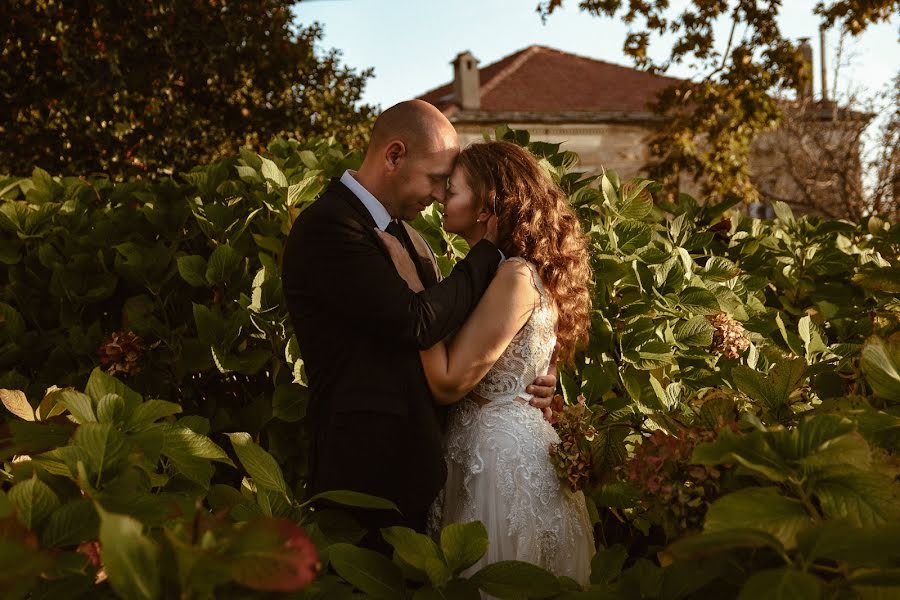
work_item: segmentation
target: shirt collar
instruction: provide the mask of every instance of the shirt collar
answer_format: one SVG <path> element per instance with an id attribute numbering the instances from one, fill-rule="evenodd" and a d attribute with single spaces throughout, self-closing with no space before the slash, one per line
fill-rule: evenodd
<path id="1" fill-rule="evenodd" d="M 376 198 L 361 184 L 355 178 L 356 173 L 348 169 L 344 173 L 340 180 L 342 183 L 356 195 L 370 213 L 379 229 L 384 231 L 392 219 L 382 203 Z"/>

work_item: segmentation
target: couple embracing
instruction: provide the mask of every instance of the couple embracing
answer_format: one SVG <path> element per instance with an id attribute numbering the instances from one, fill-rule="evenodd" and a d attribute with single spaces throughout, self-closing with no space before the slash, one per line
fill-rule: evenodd
<path id="1" fill-rule="evenodd" d="M 312 493 L 347 488 L 394 500 L 402 514 L 358 510 L 356 516 L 369 532 L 363 544 L 382 551 L 387 548 L 377 529 L 398 524 L 431 534 L 452 523 L 483 521 L 490 539 L 487 553 L 469 572 L 499 560 L 523 560 L 586 584 L 595 544 L 583 494 L 561 484 L 550 461 L 549 447 L 560 439 L 545 417 L 556 383 L 556 356 L 566 362 L 587 339 L 590 324 L 589 267 L 586 239 L 565 196 L 528 151 L 506 142 L 476 143 L 460 151 L 457 133 L 443 114 L 430 104 L 413 100 L 388 108 L 376 121 L 362 167 L 333 180 L 321 196 L 296 219 L 286 244 L 282 268 L 284 290 L 309 380 L 313 434 L 309 481 Z M 466 238 L 471 250 L 444 279 L 428 244 L 407 223 L 434 201 L 443 205 L 444 229 Z"/>

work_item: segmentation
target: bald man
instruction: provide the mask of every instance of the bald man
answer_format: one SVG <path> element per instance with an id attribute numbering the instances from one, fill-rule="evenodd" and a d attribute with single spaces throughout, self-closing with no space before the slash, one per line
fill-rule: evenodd
<path id="1" fill-rule="evenodd" d="M 423 532 L 429 507 L 445 482 L 446 472 L 441 443 L 441 428 L 418 354 L 461 327 L 489 284 L 503 256 L 496 246 L 496 221 L 493 217 L 487 234 L 443 281 L 427 244 L 404 221 L 413 219 L 432 202 L 443 202 L 447 182 L 459 152 L 458 137 L 451 123 L 433 105 L 416 100 L 401 103 L 383 112 L 376 121 L 362 166 L 332 181 L 319 198 L 297 218 L 288 237 L 283 258 L 283 288 L 309 380 L 311 399 L 309 412 L 313 433 L 309 484 L 313 493 L 346 488 L 391 499 L 403 515 L 357 510 L 356 515 L 372 534 L 364 542 L 372 548 L 387 550 L 376 529 L 399 523 Z M 409 289 L 377 237 L 376 229 L 394 234 L 410 252 L 426 289 L 418 294 Z M 548 405 L 556 383 L 553 375 L 536 380 L 535 394 Z"/>

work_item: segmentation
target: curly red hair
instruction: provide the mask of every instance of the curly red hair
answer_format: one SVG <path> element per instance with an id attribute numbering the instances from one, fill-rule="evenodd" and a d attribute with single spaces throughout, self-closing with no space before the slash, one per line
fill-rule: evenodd
<path id="1" fill-rule="evenodd" d="M 509 142 L 494 141 L 470 145 L 461 152 L 458 161 L 476 198 L 481 200 L 486 209 L 497 212 L 499 246 L 506 256 L 519 256 L 534 264 L 547 291 L 557 307 L 557 339 L 560 345 L 559 359 L 571 363 L 577 350 L 585 345 L 589 336 L 591 301 L 590 288 L 592 277 L 589 259 L 587 238 L 581 229 L 579 221 L 562 190 L 541 167 L 535 157 L 522 147 Z"/>

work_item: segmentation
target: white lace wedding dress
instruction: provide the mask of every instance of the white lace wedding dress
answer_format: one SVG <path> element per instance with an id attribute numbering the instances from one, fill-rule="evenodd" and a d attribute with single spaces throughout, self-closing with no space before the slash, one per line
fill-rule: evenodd
<path id="1" fill-rule="evenodd" d="M 560 483 L 550 459 L 549 446 L 560 441 L 555 429 L 543 418 L 541 411 L 526 404 L 532 397 L 524 390 L 536 377 L 547 372 L 555 341 L 555 318 L 551 303 L 534 265 L 516 257 L 528 266 L 541 301 L 499 359 L 471 393 L 450 410 L 446 441 L 447 484 L 432 508 L 430 528 L 434 533 L 450 523 L 483 522 L 487 529 L 489 546 L 485 557 L 464 572 L 469 576 L 485 565 L 502 560 L 521 560 L 540 566 L 559 576 L 568 576 L 583 584 L 588 582 L 594 547 L 592 527 L 582 492 L 574 493 Z"/>

